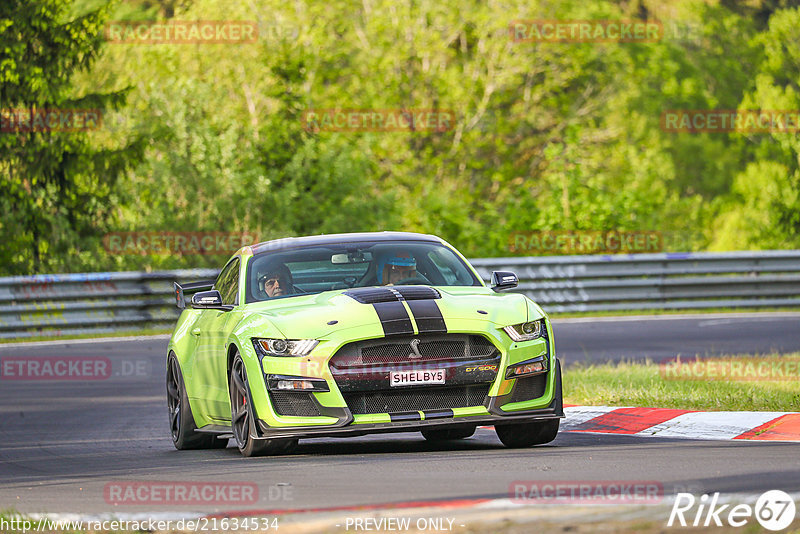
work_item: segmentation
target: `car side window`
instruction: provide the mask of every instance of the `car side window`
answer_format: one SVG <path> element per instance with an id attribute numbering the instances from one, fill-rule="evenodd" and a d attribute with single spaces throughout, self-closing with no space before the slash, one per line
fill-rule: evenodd
<path id="1" fill-rule="evenodd" d="M 239 258 L 236 258 L 227 265 L 220 274 L 215 282 L 214 286 L 220 293 L 223 304 L 237 305 L 239 274 Z"/>
<path id="2" fill-rule="evenodd" d="M 439 276 L 444 280 L 445 285 L 456 285 L 460 280 L 458 275 L 449 267 L 447 263 L 437 252 L 433 251 L 427 254 L 429 259 L 438 271 Z"/>

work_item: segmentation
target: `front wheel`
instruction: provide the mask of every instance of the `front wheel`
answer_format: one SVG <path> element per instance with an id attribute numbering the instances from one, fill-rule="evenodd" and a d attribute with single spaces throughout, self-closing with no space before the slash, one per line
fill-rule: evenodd
<path id="1" fill-rule="evenodd" d="M 256 423 L 251 404 L 246 371 L 241 355 L 237 353 L 234 358 L 230 376 L 231 414 L 232 433 L 239 449 L 243 456 L 248 457 L 285 453 L 290 452 L 297 444 L 297 439 L 256 439 Z"/>
<path id="2" fill-rule="evenodd" d="M 171 352 L 168 357 L 167 364 L 166 386 L 167 392 L 167 402 L 171 434 L 174 446 L 179 450 L 221 448 L 227 447 L 228 439 L 220 439 L 211 434 L 198 433 L 190 407 L 179 363 L 175 354 Z"/>
<path id="3" fill-rule="evenodd" d="M 496 432 L 500 440 L 506 447 L 513 448 L 523 448 L 548 443 L 554 440 L 558 432 L 560 423 L 560 419 L 549 420 L 536 422 L 501 425 L 495 427 Z"/>

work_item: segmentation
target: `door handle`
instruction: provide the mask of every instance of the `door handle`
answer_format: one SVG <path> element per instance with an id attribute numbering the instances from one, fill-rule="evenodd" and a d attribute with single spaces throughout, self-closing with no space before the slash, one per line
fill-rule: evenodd
<path id="1" fill-rule="evenodd" d="M 201 332 L 201 329 L 199 328 L 194 328 L 191 332 L 191 334 L 195 336 L 199 336 Z"/>

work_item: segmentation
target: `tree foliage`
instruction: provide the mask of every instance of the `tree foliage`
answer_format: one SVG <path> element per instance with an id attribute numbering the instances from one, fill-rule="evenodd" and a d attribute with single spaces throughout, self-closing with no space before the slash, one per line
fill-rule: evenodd
<path id="1" fill-rule="evenodd" d="M 95 106 L 107 110 L 102 130 L 86 133 L 1 134 L 3 262 L 5 273 L 111 269 L 147 269 L 220 265 L 221 256 L 115 255 L 102 250 L 101 237 L 109 231 L 167 231 L 248 232 L 262 239 L 292 235 L 375 230 L 408 230 L 439 234 L 470 256 L 507 256 L 510 234 L 534 230 L 651 230 L 683 236 L 678 248 L 719 250 L 800 247 L 800 141 L 795 133 L 673 133 L 661 128 L 662 111 L 681 109 L 800 110 L 800 10 L 786 2 L 660 2 L 477 0 L 449 3 L 412 0 L 316 1 L 130 0 L 107 6 L 96 0 L 7 0 L 0 8 L 0 96 L 3 106 Z M 255 20 L 260 32 L 256 44 L 101 44 L 105 20 Z M 513 20 L 606 20 L 634 18 L 662 21 L 664 37 L 654 42 L 608 43 L 513 42 L 508 35 Z M 303 128 L 304 111 L 332 109 L 429 109 L 453 111 L 456 123 L 447 131 L 310 131 Z"/>
<path id="2" fill-rule="evenodd" d="M 101 263 L 94 238 L 110 226 L 118 179 L 136 159 L 138 152 L 135 140 L 128 145 L 106 146 L 92 142 L 86 132 L 53 131 L 53 129 L 7 123 L 0 135 L 0 225 L 4 238 L 0 244 L 4 270 L 13 273 L 79 269 Z M 98 9 L 79 16 L 71 16 L 68 4 L 62 0 L 6 0 L 0 6 L 0 105 L 5 121 L 17 113 L 27 114 L 28 119 L 49 110 L 95 110 L 101 115 L 105 110 L 122 107 L 125 99 L 125 89 L 109 92 L 75 91 L 71 83 L 76 73 L 88 70 L 96 59 L 102 43 L 100 36 L 107 10 Z"/>

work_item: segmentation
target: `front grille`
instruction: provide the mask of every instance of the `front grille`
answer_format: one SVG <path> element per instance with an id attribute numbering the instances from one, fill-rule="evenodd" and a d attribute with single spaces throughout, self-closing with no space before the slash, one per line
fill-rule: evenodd
<path id="1" fill-rule="evenodd" d="M 394 363 L 407 362 L 411 353 L 410 344 L 389 343 L 368 347 L 362 347 L 361 356 L 364 364 L 383 363 Z M 421 356 L 421 361 L 429 361 L 445 359 L 449 357 L 459 357 L 465 354 L 465 342 L 461 340 L 441 340 L 418 343 L 417 349 Z"/>
<path id="2" fill-rule="evenodd" d="M 498 353 L 496 347 L 487 339 L 479 335 L 453 334 L 429 334 L 425 335 L 394 337 L 389 341 L 384 338 L 350 343 L 341 348 L 330 361 L 331 367 L 341 369 L 386 364 L 443 362 L 467 360 L 493 359 Z M 416 352 L 412 344 L 416 345 Z"/>
<path id="3" fill-rule="evenodd" d="M 490 384 L 477 384 L 475 385 L 450 387 L 444 386 L 411 388 L 399 390 L 351 393 L 344 395 L 345 401 L 353 414 L 391 413 L 424 410 L 438 410 L 482 405 L 490 388 Z"/>
<path id="4" fill-rule="evenodd" d="M 277 391 L 270 391 L 269 394 L 276 412 L 280 415 L 289 416 L 317 416 L 321 415 L 317 405 L 312 398 L 312 394 L 308 393 Z"/>
<path id="5" fill-rule="evenodd" d="M 547 373 L 534 376 L 521 378 L 517 379 L 509 402 L 520 402 L 535 399 L 541 397 L 545 392 L 547 377 Z"/>

